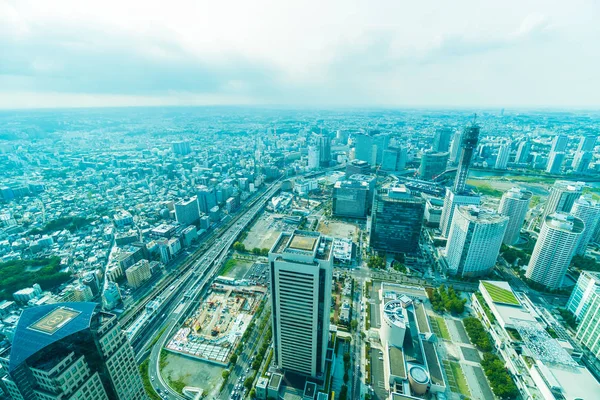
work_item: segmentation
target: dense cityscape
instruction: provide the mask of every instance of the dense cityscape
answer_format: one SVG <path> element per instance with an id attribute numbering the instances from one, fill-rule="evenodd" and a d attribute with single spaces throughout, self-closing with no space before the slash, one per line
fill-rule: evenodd
<path id="1" fill-rule="evenodd" d="M 599 113 L 501 110 L 294 110 L 233 107 L 169 107 L 1 112 L 0 122 L 0 391 L 6 399 L 391 399 L 600 399 L 600 144 L 598 140 Z"/>

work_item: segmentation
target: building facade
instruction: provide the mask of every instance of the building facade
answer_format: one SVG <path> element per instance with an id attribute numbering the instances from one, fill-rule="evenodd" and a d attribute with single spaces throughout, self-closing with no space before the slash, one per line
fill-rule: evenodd
<path id="1" fill-rule="evenodd" d="M 352 180 L 345 180 L 343 181 L 337 181 L 334 185 L 333 189 L 332 212 L 334 216 L 352 218 L 366 218 L 368 209 L 368 205 L 367 201 L 369 192 L 369 187 L 368 182 Z"/>
<path id="2" fill-rule="evenodd" d="M 440 220 L 440 227 L 442 236 L 448 237 L 456 207 L 463 205 L 479 205 L 481 200 L 478 194 L 456 194 L 453 189 L 449 189 L 447 188 L 441 215 Z"/>
<path id="3" fill-rule="evenodd" d="M 544 210 L 543 218 L 555 212 L 562 212 L 569 213 L 574 203 L 581 195 L 585 183 L 581 182 L 574 182 L 561 180 L 557 180 L 550 189 Z"/>
<path id="4" fill-rule="evenodd" d="M 584 316 L 593 300 L 593 296 L 600 296 L 600 272 L 582 271 L 568 301 L 566 307 L 579 321 Z"/>
<path id="5" fill-rule="evenodd" d="M 592 240 L 599 223 L 600 223 L 600 204 L 593 200 L 591 196 L 586 195 L 577 199 L 574 203 L 571 210 L 571 214 L 576 217 L 581 219 L 585 225 L 584 231 L 581 236 L 575 251 L 575 255 L 585 255 L 588 243 Z"/>
<path id="6" fill-rule="evenodd" d="M 446 168 L 448 161 L 449 153 L 445 152 L 437 152 L 430 150 L 426 151 L 422 154 L 419 172 L 420 179 L 426 180 L 430 180 L 436 177 L 446 170 Z"/>
<path id="7" fill-rule="evenodd" d="M 180 201 L 174 204 L 175 209 L 175 213 L 177 222 L 183 225 L 190 225 L 195 223 L 199 220 L 200 216 L 199 206 L 197 196 L 194 196 L 190 198 Z"/>
<path id="8" fill-rule="evenodd" d="M 509 218 L 508 223 L 503 241 L 504 244 L 508 245 L 512 245 L 518 242 L 520 235 L 520 231 L 525 219 L 529 206 L 530 201 L 532 197 L 532 192 L 517 187 L 513 187 L 508 191 L 503 194 L 499 206 L 498 212 L 503 215 Z"/>

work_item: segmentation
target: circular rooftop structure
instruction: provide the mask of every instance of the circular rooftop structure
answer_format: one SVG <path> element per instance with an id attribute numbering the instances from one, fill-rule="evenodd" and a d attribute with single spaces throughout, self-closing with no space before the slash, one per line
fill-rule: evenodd
<path id="1" fill-rule="evenodd" d="M 384 317 L 387 322 L 388 320 L 390 324 L 395 326 L 405 328 L 406 322 L 403 311 L 403 306 L 401 301 L 396 300 L 392 300 L 384 305 Z"/>
<path id="2" fill-rule="evenodd" d="M 380 334 L 383 344 L 387 341 L 391 346 L 402 347 L 408 321 L 407 320 L 404 313 L 403 302 L 399 300 L 393 300 L 386 303 L 383 308 L 383 314 L 381 323 Z"/>
<path id="3" fill-rule="evenodd" d="M 414 365 L 409 368 L 408 376 L 410 385 L 413 391 L 417 394 L 424 394 L 427 390 L 428 385 L 430 380 L 429 375 L 426 369 L 419 365 Z"/>

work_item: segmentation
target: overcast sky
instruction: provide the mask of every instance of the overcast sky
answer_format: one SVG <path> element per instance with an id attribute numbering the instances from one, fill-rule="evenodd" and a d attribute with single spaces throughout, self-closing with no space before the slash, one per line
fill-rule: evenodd
<path id="1" fill-rule="evenodd" d="M 355 1 L 171 0 L 167 1 L 89 0 L 0 0 L 0 108 L 190 104 L 244 104 L 298 106 L 349 106 L 552 107 L 600 107 L 600 2 L 571 0 L 519 1 L 456 0 L 418 1 L 386 0 Z"/>

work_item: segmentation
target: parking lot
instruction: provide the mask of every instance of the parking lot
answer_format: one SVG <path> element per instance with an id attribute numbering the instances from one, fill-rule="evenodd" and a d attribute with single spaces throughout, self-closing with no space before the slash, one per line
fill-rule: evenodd
<path id="1" fill-rule="evenodd" d="M 379 400 L 384 400 L 388 398 L 388 393 L 385 387 L 384 374 L 384 369 L 383 360 L 379 359 L 381 358 L 380 353 L 379 355 L 380 349 L 372 348 L 369 355 L 371 367 L 371 384 L 373 391 L 374 399 Z"/>

